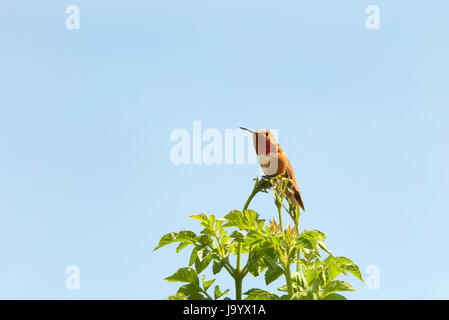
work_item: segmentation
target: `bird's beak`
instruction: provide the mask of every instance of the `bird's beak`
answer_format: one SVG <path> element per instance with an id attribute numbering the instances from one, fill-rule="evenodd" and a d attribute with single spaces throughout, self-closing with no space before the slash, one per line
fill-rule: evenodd
<path id="1" fill-rule="evenodd" d="M 248 131 L 254 134 L 256 133 L 256 132 L 250 129 L 244 127 L 240 127 L 240 129 Z"/>

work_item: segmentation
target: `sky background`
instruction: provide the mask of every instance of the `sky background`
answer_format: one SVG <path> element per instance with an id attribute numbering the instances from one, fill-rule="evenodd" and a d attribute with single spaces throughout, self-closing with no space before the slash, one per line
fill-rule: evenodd
<path id="1" fill-rule="evenodd" d="M 185 229 L 201 230 L 188 215 L 202 213 L 223 216 L 233 209 L 241 209 L 260 170 L 256 164 L 230 165 L 174 165 L 170 160 L 170 151 L 175 144 L 168 137 L 178 127 L 192 132 L 192 121 L 200 119 L 203 129 L 268 128 L 279 129 L 279 141 L 293 165 L 307 210 L 301 217 L 302 228 L 323 230 L 334 253 L 354 259 L 364 275 L 369 264 L 380 269 L 380 289 L 371 291 L 355 278 L 346 278 L 357 290 L 345 296 L 354 299 L 449 299 L 448 245 L 449 135 L 449 37 L 449 1 L 272 1 L 205 0 L 99 1 L 5 1 L 0 2 L 0 299 L 163 299 L 174 293 L 179 285 L 162 280 L 187 263 L 189 251 L 176 254 L 174 245 L 152 252 L 163 233 Z M 259 194 L 250 206 L 264 218 L 271 218 L 275 213 L 272 195 Z M 80 267 L 80 290 L 67 290 L 65 269 L 69 264 Z M 80 7 L 80 30 L 67 30 L 65 8 L 72 4 Z M 380 30 L 368 30 L 365 26 L 367 5 L 380 6 Z M 234 286 L 226 274 L 217 280 L 223 290 Z M 243 285 L 243 290 L 265 285 L 250 278 Z"/>

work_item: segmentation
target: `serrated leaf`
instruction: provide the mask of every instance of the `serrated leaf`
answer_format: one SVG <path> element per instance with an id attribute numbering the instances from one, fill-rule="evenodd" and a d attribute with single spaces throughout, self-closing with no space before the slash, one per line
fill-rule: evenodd
<path id="1" fill-rule="evenodd" d="M 355 276 L 360 280 L 363 282 L 364 282 L 363 278 L 358 266 L 355 264 L 351 264 L 353 265 L 348 265 L 346 268 L 346 270 Z"/>
<path id="2" fill-rule="evenodd" d="M 194 241 L 194 240 L 196 236 L 197 235 L 193 232 L 188 230 L 183 230 L 176 233 L 175 240 L 178 241 Z"/>
<path id="3" fill-rule="evenodd" d="M 268 285 L 279 278 L 283 273 L 283 270 L 279 267 L 275 268 L 268 268 L 266 272 L 265 273 L 265 279 L 266 285 Z"/>
<path id="4" fill-rule="evenodd" d="M 189 217 L 199 221 L 204 222 L 208 224 L 209 223 L 209 219 L 207 215 L 205 214 L 195 214 L 197 215 L 193 215 L 189 216 Z"/>
<path id="5" fill-rule="evenodd" d="M 304 275 L 300 272 L 294 272 L 291 276 L 293 282 L 298 288 L 299 289 L 305 290 L 308 288 L 308 284 L 307 280 Z"/>
<path id="6" fill-rule="evenodd" d="M 329 256 L 327 260 L 326 258 L 326 264 L 328 271 L 328 281 L 330 281 L 334 280 L 337 276 L 341 274 L 342 271 L 339 265 L 339 264 L 336 263 L 335 259 L 331 256 Z"/>
<path id="7" fill-rule="evenodd" d="M 189 283 L 182 286 L 178 289 L 178 293 L 181 293 L 189 297 L 193 295 L 197 294 L 201 292 L 201 288 L 195 284 Z"/>
<path id="8" fill-rule="evenodd" d="M 343 291 L 355 291 L 355 290 L 350 284 L 340 280 L 335 280 L 329 283 L 328 283 L 324 290 L 327 294 L 328 293 Z"/>
<path id="9" fill-rule="evenodd" d="M 208 234 L 205 234 L 195 237 L 195 240 L 199 243 L 203 245 L 212 245 L 213 243 L 213 241 L 210 235 Z"/>
<path id="10" fill-rule="evenodd" d="M 248 245 L 252 245 L 264 240 L 264 236 L 255 231 L 251 231 L 247 233 L 246 238 L 246 242 Z"/>
<path id="11" fill-rule="evenodd" d="M 328 253 L 330 255 L 332 255 L 332 253 L 323 240 L 317 240 L 317 243 L 321 249 Z"/>
<path id="12" fill-rule="evenodd" d="M 280 268 L 278 264 L 277 263 L 276 258 L 269 255 L 265 255 L 263 258 L 268 267 L 273 268 L 273 269 Z"/>
<path id="13" fill-rule="evenodd" d="M 247 225 L 251 227 L 255 227 L 257 224 L 259 215 L 258 214 L 258 213 L 253 210 L 245 210 L 243 214 L 243 217 Z"/>
<path id="14" fill-rule="evenodd" d="M 314 249 L 314 245 L 312 241 L 303 235 L 301 235 L 297 237 L 296 241 L 295 246 L 300 247 L 300 249 L 309 249 L 313 250 Z"/>
<path id="15" fill-rule="evenodd" d="M 229 292 L 229 289 L 224 291 L 225 292 L 221 292 L 219 286 L 220 285 L 216 285 L 214 291 L 214 296 L 215 300 L 217 300 L 224 295 Z"/>
<path id="16" fill-rule="evenodd" d="M 199 279 L 196 271 L 193 269 L 189 267 L 185 267 L 185 268 L 178 269 L 174 274 L 164 279 L 165 280 L 171 282 L 185 282 L 194 284 L 198 286 L 199 284 Z"/>
<path id="17" fill-rule="evenodd" d="M 195 268 L 198 274 L 202 272 L 205 268 L 206 269 L 212 260 L 212 254 L 208 253 L 210 254 L 208 254 L 201 259 L 203 260 L 197 259 L 195 262 Z"/>
<path id="18" fill-rule="evenodd" d="M 224 218 L 226 221 L 226 223 L 222 226 L 229 227 L 242 227 L 243 223 L 243 213 L 240 211 L 236 210 L 232 210 L 231 212 L 227 214 Z"/>
<path id="19" fill-rule="evenodd" d="M 204 260 L 211 252 L 210 248 L 209 248 L 206 246 L 202 246 L 197 248 L 199 249 L 196 251 L 198 259 L 200 262 Z"/>
<path id="20" fill-rule="evenodd" d="M 287 285 L 283 285 L 283 286 L 277 288 L 278 291 L 284 292 L 288 292 L 288 288 Z"/>
<path id="21" fill-rule="evenodd" d="M 188 300 L 187 296 L 185 294 L 181 293 L 179 293 L 179 292 L 167 298 L 167 300 Z"/>
<path id="22" fill-rule="evenodd" d="M 247 297 L 243 300 L 279 300 L 279 297 L 276 295 L 270 292 L 260 289 L 252 289 L 243 294 L 247 295 Z"/>
<path id="23" fill-rule="evenodd" d="M 160 240 L 158 246 L 152 251 L 154 251 L 168 244 L 176 242 L 183 242 L 185 241 L 193 243 L 194 239 L 195 239 L 196 235 L 194 232 L 186 230 L 182 230 L 182 231 L 175 233 L 177 232 L 171 232 L 167 234 L 164 235 Z"/>
<path id="24" fill-rule="evenodd" d="M 292 297 L 289 299 L 294 300 L 308 300 L 310 297 L 308 293 L 304 291 L 302 291 L 294 293 Z"/>
<path id="25" fill-rule="evenodd" d="M 205 275 L 202 275 L 201 281 L 203 285 L 204 290 L 207 291 L 210 286 L 214 283 L 216 279 L 206 280 L 205 279 Z"/>
<path id="26" fill-rule="evenodd" d="M 198 258 L 198 256 L 197 251 L 202 247 L 200 246 L 196 246 L 194 247 L 193 247 L 190 257 L 189 262 L 189 266 L 192 266 Z"/>
<path id="27" fill-rule="evenodd" d="M 212 268 L 213 274 L 216 274 L 220 272 L 224 265 L 224 263 L 220 260 L 214 260 L 213 263 Z"/>
<path id="28" fill-rule="evenodd" d="M 339 294 L 333 293 L 326 295 L 323 300 L 347 300 L 347 298 Z"/>
<path id="29" fill-rule="evenodd" d="M 343 256 L 339 256 L 334 258 L 337 263 L 341 265 L 349 265 L 353 264 L 353 261 L 352 260 L 348 258 Z"/>
<path id="30" fill-rule="evenodd" d="M 191 244 L 192 243 L 186 242 L 181 242 L 176 249 L 176 251 L 177 253 L 181 251 L 183 249 Z"/>
<path id="31" fill-rule="evenodd" d="M 175 242 L 176 234 L 176 232 L 172 232 L 165 234 L 160 240 L 158 246 L 152 251 L 155 251 L 160 248 L 168 244 Z"/>
<path id="32" fill-rule="evenodd" d="M 246 237 L 246 235 L 244 231 L 240 230 L 235 230 L 237 231 L 231 232 L 233 233 L 229 236 L 234 239 L 238 242 L 244 242 Z"/>

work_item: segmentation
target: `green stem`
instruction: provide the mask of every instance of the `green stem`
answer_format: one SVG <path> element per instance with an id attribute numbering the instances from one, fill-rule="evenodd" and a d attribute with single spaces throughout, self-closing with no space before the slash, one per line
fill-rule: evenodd
<path id="1" fill-rule="evenodd" d="M 259 191 L 258 188 L 255 187 L 253 190 L 253 191 L 247 200 L 244 206 L 243 211 L 247 210 L 249 206 L 249 205 L 254 197 Z"/>
<path id="2" fill-rule="evenodd" d="M 285 275 L 287 284 L 288 294 L 289 298 L 290 298 L 294 295 L 292 281 L 291 276 L 290 263 L 287 263 L 287 264 L 284 269 L 285 269 Z"/>
<path id="3" fill-rule="evenodd" d="M 298 247 L 297 258 L 297 264 L 296 271 L 299 272 L 300 272 L 300 257 L 301 251 Z M 295 218 L 295 226 L 296 234 L 298 237 L 299 233 L 299 215 L 296 220 Z M 300 209 L 296 208 L 294 209 L 298 210 Z"/>
<path id="4" fill-rule="evenodd" d="M 237 254 L 236 252 L 237 257 L 236 270 L 235 268 L 234 276 L 236 292 L 236 300 L 242 300 L 242 285 L 243 277 L 246 275 L 242 272 L 241 265 L 241 253 L 242 247 L 241 243 L 238 243 L 237 248 Z M 256 184 L 252 192 L 246 202 L 242 211 L 244 212 L 248 209 L 249 205 L 254 197 L 260 190 L 258 184 Z"/>
<path id="5" fill-rule="evenodd" d="M 236 270 L 236 275 L 239 276 L 241 275 L 241 256 L 242 244 L 239 242 L 237 246 L 237 258 L 236 267 L 235 272 Z"/>
<path id="6" fill-rule="evenodd" d="M 298 249 L 297 256 L 297 261 L 298 259 L 296 271 L 299 272 L 300 272 L 300 249 Z"/>
<path id="7" fill-rule="evenodd" d="M 236 294 L 236 300 L 242 300 L 242 280 L 243 280 L 241 276 L 239 275 L 234 278 L 235 282 Z"/>
<path id="8" fill-rule="evenodd" d="M 278 211 L 279 221 L 281 232 L 285 231 L 283 229 L 282 214 L 282 207 L 280 204 L 278 207 Z M 283 200 L 282 198 L 281 201 Z"/>

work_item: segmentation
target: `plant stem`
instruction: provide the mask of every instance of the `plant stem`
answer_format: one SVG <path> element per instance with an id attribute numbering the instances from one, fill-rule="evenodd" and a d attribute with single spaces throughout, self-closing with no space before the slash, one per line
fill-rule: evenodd
<path id="1" fill-rule="evenodd" d="M 247 200 L 244 206 L 243 211 L 247 210 L 249 206 L 250 203 L 254 197 L 259 191 L 260 190 L 256 187 L 255 187 L 252 192 L 248 199 Z"/>
<path id="2" fill-rule="evenodd" d="M 237 254 L 236 252 L 237 258 L 236 268 L 234 274 L 234 275 L 236 294 L 236 300 L 242 300 L 242 282 L 244 275 L 242 272 L 241 265 L 241 253 L 242 247 L 241 243 L 238 243 L 237 248 Z M 246 202 L 242 211 L 243 212 L 247 210 L 249 206 L 249 205 L 254 197 L 260 190 L 258 184 L 256 184 L 252 192 Z"/>
<path id="3" fill-rule="evenodd" d="M 300 257 L 301 251 L 298 247 L 297 258 L 297 266 L 296 271 L 299 272 L 300 272 Z M 297 216 L 295 220 L 294 219 L 295 225 L 296 234 L 298 237 L 299 233 L 299 216 Z M 299 210 L 299 208 L 297 207 L 294 209 Z"/>
<path id="4" fill-rule="evenodd" d="M 288 295 L 290 299 L 293 295 L 294 294 L 293 289 L 291 276 L 290 263 L 287 263 L 286 267 L 284 268 L 285 270 L 285 275 L 287 284 L 288 294 Z"/>
<path id="5" fill-rule="evenodd" d="M 236 275 L 235 279 L 234 277 L 235 282 L 236 294 L 236 300 L 242 300 L 242 280 L 243 280 L 241 276 L 240 275 Z"/>
<path id="6" fill-rule="evenodd" d="M 300 272 L 300 249 L 298 249 L 297 256 L 297 261 L 298 259 L 296 271 L 299 272 Z"/>
<path id="7" fill-rule="evenodd" d="M 282 214 L 282 205 L 279 205 L 278 207 L 278 211 L 279 221 L 281 232 L 285 231 L 283 229 Z M 283 200 L 282 198 L 281 202 Z"/>

